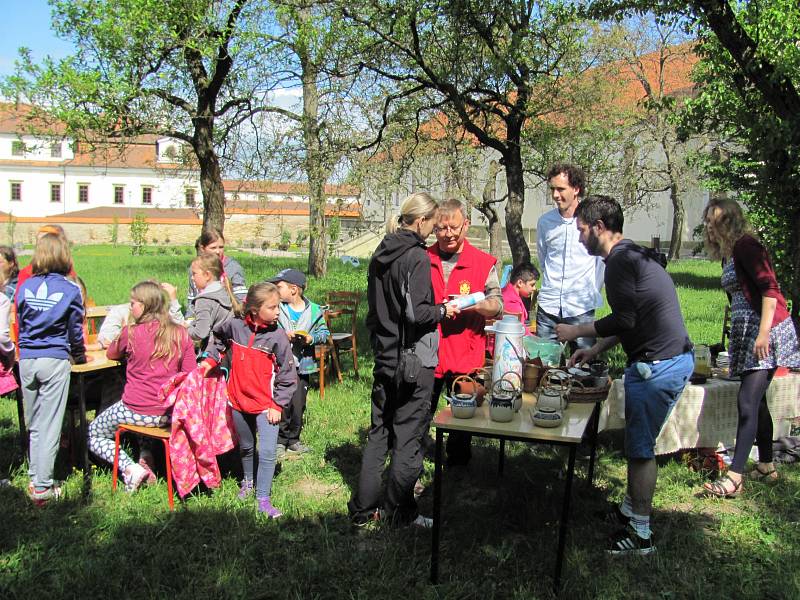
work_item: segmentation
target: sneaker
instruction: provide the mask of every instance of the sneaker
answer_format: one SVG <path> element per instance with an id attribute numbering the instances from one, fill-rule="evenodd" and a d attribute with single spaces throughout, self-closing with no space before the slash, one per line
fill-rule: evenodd
<path id="1" fill-rule="evenodd" d="M 414 520 L 411 524 L 416 527 L 423 529 L 431 529 L 434 522 L 432 518 L 426 517 L 420 514 Z"/>
<path id="2" fill-rule="evenodd" d="M 276 449 L 276 460 L 279 461 L 283 460 L 285 458 L 287 449 L 285 445 L 283 444 L 277 444 Z"/>
<path id="3" fill-rule="evenodd" d="M 148 471 L 137 463 L 135 463 L 130 465 L 130 466 L 123 475 L 123 477 L 125 484 L 125 491 L 129 493 L 134 493 L 148 477 Z"/>
<path id="4" fill-rule="evenodd" d="M 243 479 L 241 483 L 239 492 L 238 497 L 240 500 L 244 500 L 254 492 L 254 484 L 253 480 Z"/>
<path id="5" fill-rule="evenodd" d="M 653 535 L 648 539 L 642 539 L 629 525 L 614 534 L 610 539 L 610 547 L 606 550 L 611 556 L 634 555 L 644 556 L 654 553 L 656 550 L 653 540 Z"/>
<path id="6" fill-rule="evenodd" d="M 153 485 L 157 483 L 157 478 L 154 472 L 152 464 L 152 457 L 149 461 L 145 458 L 139 458 L 138 464 L 147 471 L 147 476 L 144 482 L 147 485 Z"/>
<path id="7" fill-rule="evenodd" d="M 622 512 L 618 504 L 614 504 L 605 510 L 596 511 L 595 516 L 597 519 L 609 524 L 625 527 L 630 523 L 630 518 L 625 516 Z"/>
<path id="8" fill-rule="evenodd" d="M 60 486 L 54 484 L 50 487 L 42 491 L 35 490 L 35 488 L 31 490 L 30 497 L 34 504 L 38 506 L 43 506 L 52 500 L 57 500 L 61 498 L 62 494 L 62 490 Z"/>
<path id="9" fill-rule="evenodd" d="M 289 454 L 296 455 L 305 453 L 310 452 L 311 449 L 307 446 L 298 441 L 286 447 L 286 453 Z"/>
<path id="10" fill-rule="evenodd" d="M 372 525 L 380 523 L 384 520 L 384 515 L 380 509 L 375 509 L 374 511 L 369 513 L 366 515 L 357 515 L 351 516 L 351 522 L 354 527 L 359 528 L 366 528 Z"/>
<path id="11" fill-rule="evenodd" d="M 271 519 L 276 519 L 282 516 L 283 513 L 272 505 L 269 497 L 265 498 L 258 498 L 258 512 L 264 513 Z"/>

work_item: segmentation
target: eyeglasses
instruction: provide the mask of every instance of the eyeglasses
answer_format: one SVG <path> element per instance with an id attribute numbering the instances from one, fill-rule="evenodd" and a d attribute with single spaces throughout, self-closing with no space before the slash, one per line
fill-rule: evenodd
<path id="1" fill-rule="evenodd" d="M 444 232 L 460 235 L 466 223 L 466 219 L 461 225 L 457 227 L 450 225 L 442 227 L 437 226 L 432 229 L 435 234 L 446 233 Z"/>

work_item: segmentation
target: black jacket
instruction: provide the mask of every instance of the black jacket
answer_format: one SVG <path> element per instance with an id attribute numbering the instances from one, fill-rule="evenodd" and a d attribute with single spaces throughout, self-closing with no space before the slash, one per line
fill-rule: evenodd
<path id="1" fill-rule="evenodd" d="M 400 323 L 404 323 L 403 342 L 404 347 L 412 347 L 421 360 L 424 367 L 433 368 L 438 364 L 438 333 L 437 324 L 443 319 L 445 312 L 444 304 L 434 305 L 430 263 L 423 240 L 416 233 L 406 229 L 398 229 L 395 233 L 387 234 L 373 255 L 369 265 L 367 326 L 375 359 L 374 375 L 393 376 L 398 362 L 400 343 Z"/>

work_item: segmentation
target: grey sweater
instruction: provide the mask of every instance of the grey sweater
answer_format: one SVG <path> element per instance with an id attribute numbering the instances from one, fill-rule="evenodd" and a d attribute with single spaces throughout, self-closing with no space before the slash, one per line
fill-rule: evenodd
<path id="1" fill-rule="evenodd" d="M 213 329 L 231 318 L 233 314 L 231 299 L 220 281 L 213 281 L 193 299 L 193 312 L 194 318 L 188 329 L 188 333 L 193 340 L 200 343 L 200 353 L 205 352 L 213 342 Z"/>

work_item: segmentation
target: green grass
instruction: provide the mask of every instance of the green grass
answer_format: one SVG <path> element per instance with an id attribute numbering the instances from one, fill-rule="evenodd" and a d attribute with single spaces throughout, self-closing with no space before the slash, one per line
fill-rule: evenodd
<path id="1" fill-rule="evenodd" d="M 64 597 L 376 598 L 550 598 L 563 484 L 556 475 L 563 461 L 548 448 L 509 444 L 504 477 L 496 474 L 497 444 L 476 440 L 473 462 L 467 472 L 446 472 L 443 493 L 444 518 L 439 586 L 428 585 L 430 534 L 412 530 L 376 530 L 353 534 L 346 519 L 346 502 L 356 481 L 369 418 L 370 361 L 365 330 L 361 332 L 361 379 L 329 386 L 322 402 L 315 389 L 310 392 L 304 439 L 314 450 L 299 460 L 285 462 L 274 482 L 274 502 L 285 511 L 285 519 L 274 523 L 257 516 L 253 505 L 237 502 L 235 476 L 228 473 L 220 490 L 195 494 L 168 512 L 165 481 L 131 496 L 112 494 L 109 470 L 95 468 L 89 496 L 83 497 L 81 475 L 68 472 L 61 456 L 57 476 L 66 477 L 66 500 L 43 509 L 31 507 L 24 494 L 26 482 L 13 400 L 0 400 L 0 473 L 12 475 L 13 487 L 0 489 L 0 598 Z M 607 529 L 598 525 L 591 514 L 623 493 L 625 472 L 619 432 L 604 433 L 596 489 L 577 483 L 562 582 L 564 598 L 799 598 L 800 590 L 800 468 L 786 467 L 777 485 L 752 484 L 742 499 L 725 502 L 694 497 L 704 479 L 675 460 L 663 459 L 655 501 L 654 527 L 660 552 L 646 560 L 609 560 L 602 550 Z M 125 301 L 129 287 L 141 278 L 156 277 L 186 286 L 186 257 L 163 256 L 129 257 L 120 249 L 94 247 L 75 250 L 76 267 L 98 304 Z M 692 339 L 706 344 L 718 341 L 725 298 L 718 285 L 719 265 L 688 260 L 671 265 Z M 311 280 L 309 297 L 322 300 L 326 289 L 366 289 L 365 266 L 358 270 L 332 262 L 331 276 L 323 282 Z M 236 255 L 253 282 L 287 266 L 305 267 L 303 262 Z M 431 513 L 431 498 L 425 495 L 421 510 Z M 430 483 L 432 467 L 427 463 L 425 481 Z"/>

